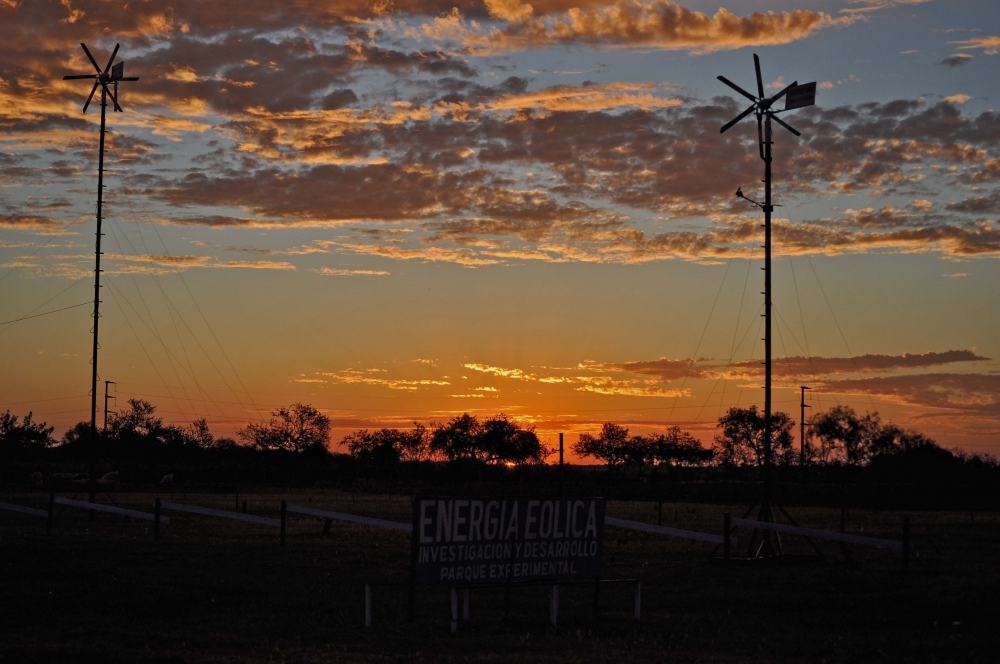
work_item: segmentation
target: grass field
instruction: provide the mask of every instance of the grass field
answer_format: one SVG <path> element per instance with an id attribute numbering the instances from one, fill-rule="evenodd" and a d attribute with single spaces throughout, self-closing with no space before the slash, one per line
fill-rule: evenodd
<path id="1" fill-rule="evenodd" d="M 418 592 L 416 625 L 405 625 L 406 590 L 401 587 L 375 587 L 373 628 L 364 629 L 364 583 L 406 582 L 408 575 L 409 535 L 337 522 L 325 537 L 319 520 L 289 514 L 286 546 L 278 546 L 278 528 L 175 512 L 153 543 L 150 524 L 101 513 L 91 522 L 84 511 L 71 508 L 59 513 L 52 536 L 46 537 L 44 519 L 0 510 L 0 558 L 4 569 L 0 593 L 0 662 L 353 662 L 357 661 L 724 662 L 990 662 L 998 659 L 997 605 L 1000 598 L 1000 515 L 929 512 L 910 513 L 916 555 L 904 576 L 897 552 L 855 547 L 848 563 L 836 543 L 819 543 L 827 558 L 822 562 L 780 567 L 721 566 L 708 560 L 712 546 L 613 528 L 605 530 L 604 578 L 640 578 L 643 583 L 642 620 L 632 619 L 633 587 L 603 586 L 598 618 L 589 586 L 561 590 L 560 625 L 555 630 L 548 625 L 548 588 L 515 588 L 507 616 L 502 589 L 472 589 L 472 619 L 450 634 L 448 589 L 432 588 Z M 409 499 L 314 490 L 244 495 L 250 513 L 277 518 L 279 501 L 409 522 Z M 663 525 L 719 533 L 724 511 L 742 515 L 740 506 L 664 504 Z M 904 513 L 852 511 L 847 531 L 899 540 Z M 800 525 L 838 530 L 839 510 L 791 508 Z M 655 504 L 609 502 L 608 515 L 656 523 Z M 233 510 L 233 495 L 175 493 L 173 501 Z M 155 494 L 119 493 L 120 505 L 149 511 Z M 45 495 L 8 493 L 1 500 L 45 508 Z M 806 543 L 784 540 L 789 551 L 810 552 Z"/>

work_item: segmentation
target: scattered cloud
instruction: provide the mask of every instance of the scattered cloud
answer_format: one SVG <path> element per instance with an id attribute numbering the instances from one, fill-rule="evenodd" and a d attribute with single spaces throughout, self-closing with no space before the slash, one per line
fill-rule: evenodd
<path id="1" fill-rule="evenodd" d="M 987 36 L 985 37 L 977 37 L 967 40 L 951 42 L 948 43 L 957 45 L 960 50 L 982 50 L 985 55 L 997 55 L 1000 51 L 1000 37 L 996 36 Z"/>
<path id="2" fill-rule="evenodd" d="M 316 270 L 319 274 L 326 276 L 383 276 L 391 274 L 387 271 L 377 270 L 358 270 L 327 268 L 320 268 Z"/>
<path id="3" fill-rule="evenodd" d="M 973 98 L 969 95 L 961 94 L 956 94 L 944 98 L 943 101 L 951 103 L 962 104 L 967 102 Z"/>
<path id="4" fill-rule="evenodd" d="M 973 58 L 973 56 L 965 53 L 960 53 L 948 57 L 941 61 L 939 64 L 953 68 L 963 66 Z"/>

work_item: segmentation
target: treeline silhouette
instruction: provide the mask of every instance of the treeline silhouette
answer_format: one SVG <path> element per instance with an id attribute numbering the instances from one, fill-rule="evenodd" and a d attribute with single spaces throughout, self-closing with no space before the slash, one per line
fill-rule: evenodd
<path id="1" fill-rule="evenodd" d="M 607 421 L 598 432 L 582 434 L 570 447 L 576 455 L 597 463 L 559 468 L 548 462 L 555 451 L 542 444 L 535 430 L 502 413 L 481 420 L 466 413 L 442 423 L 418 424 L 407 430 L 387 428 L 351 432 L 339 442 L 346 453 L 330 452 L 330 419 L 311 405 L 298 403 L 273 411 L 267 421 L 250 423 L 237 430 L 237 438 L 215 437 L 204 418 L 184 427 L 164 423 L 150 402 L 132 398 L 125 409 L 109 416 L 107 427 L 94 439 L 89 422 L 79 422 L 56 441 L 52 428 L 29 413 L 22 418 L 7 412 L 0 416 L 0 459 L 4 483 L 24 483 L 29 477 L 41 485 L 72 476 L 80 483 L 92 455 L 101 471 L 117 471 L 122 485 L 138 486 L 167 481 L 228 492 L 250 485 L 321 485 L 357 490 L 413 492 L 470 491 L 503 494 L 552 491 L 560 485 L 565 491 L 633 499 L 745 502 L 754 500 L 764 445 L 764 414 L 754 406 L 730 408 L 720 419 L 711 448 L 677 426 L 646 435 L 632 435 L 626 427 Z M 860 415 L 848 406 L 838 406 L 809 418 L 807 444 L 798 446 L 792 434 L 796 423 L 785 412 L 772 415 L 772 448 L 776 480 L 788 503 L 838 503 L 849 493 L 864 504 L 976 509 L 1000 507 L 996 488 L 1000 466 L 993 457 L 946 450 L 925 435 L 883 422 L 877 412 Z"/>

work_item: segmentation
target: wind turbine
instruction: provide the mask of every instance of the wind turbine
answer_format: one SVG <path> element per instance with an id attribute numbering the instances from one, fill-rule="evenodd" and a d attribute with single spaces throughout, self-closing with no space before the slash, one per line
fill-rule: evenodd
<path id="1" fill-rule="evenodd" d="M 106 126 L 106 109 L 108 97 L 112 100 L 114 111 L 123 112 L 118 100 L 118 83 L 123 82 L 139 81 L 139 77 L 124 77 L 124 61 L 113 64 L 120 47 L 117 43 L 106 66 L 102 70 L 86 45 L 81 42 L 81 46 L 96 70 L 96 74 L 66 75 L 62 80 L 95 80 L 94 85 L 83 107 L 83 114 L 86 112 L 98 88 L 101 87 L 101 110 L 96 221 L 96 233 L 93 329 L 91 432 L 92 436 L 89 454 L 89 470 L 90 502 L 94 502 L 95 496 L 94 470 L 97 435 L 96 417 L 97 411 L 98 355 L 99 345 L 98 341 L 100 292 L 100 261 L 101 253 L 104 157 Z"/>
<path id="2" fill-rule="evenodd" d="M 773 488 L 771 475 L 772 457 L 771 443 L 772 431 L 772 341 L 771 216 L 774 207 L 772 203 L 772 120 L 798 137 L 801 133 L 779 118 L 778 113 L 813 105 L 815 101 L 816 82 L 799 85 L 795 81 L 770 98 L 765 96 L 758 54 L 753 54 L 758 94 L 753 95 L 721 75 L 716 78 L 752 102 L 748 108 L 721 128 L 720 133 L 724 133 L 752 113 L 756 115 L 760 156 L 765 164 L 765 199 L 763 203 L 745 197 L 740 187 L 736 192 L 736 196 L 762 208 L 765 216 L 765 292 L 765 406 L 764 410 L 765 426 L 764 437 L 763 488 L 759 521 L 774 522 Z M 762 543 L 755 556 L 764 557 L 773 555 L 769 531 L 762 531 Z M 774 104 L 785 97 L 785 109 L 775 111 Z M 751 538 L 751 549 L 755 538 Z M 777 552 L 780 556 L 780 543 Z"/>

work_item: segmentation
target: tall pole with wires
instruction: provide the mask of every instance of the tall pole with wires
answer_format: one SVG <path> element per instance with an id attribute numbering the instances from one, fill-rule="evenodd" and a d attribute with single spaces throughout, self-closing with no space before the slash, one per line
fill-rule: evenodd
<path id="1" fill-rule="evenodd" d="M 104 415 L 103 430 L 106 436 L 107 430 L 107 422 L 109 409 L 108 408 L 108 403 L 109 399 L 116 399 L 116 397 L 109 395 L 109 384 L 117 384 L 113 381 L 105 381 L 104 409 Z"/>
<path id="2" fill-rule="evenodd" d="M 98 403 L 97 398 L 99 337 L 100 301 L 100 269 L 102 231 L 104 158 L 106 130 L 106 110 L 108 97 L 112 101 L 114 111 L 123 112 L 118 102 L 118 83 L 126 81 L 137 81 L 139 77 L 124 77 L 124 62 L 113 64 L 121 44 L 117 44 L 103 71 L 85 44 L 81 43 L 81 47 L 96 70 L 96 74 L 72 75 L 64 76 L 64 80 L 77 80 L 86 79 L 95 81 L 91 92 L 83 107 L 85 114 L 99 86 L 101 90 L 101 115 L 100 120 L 96 225 L 94 291 L 92 364 L 91 397 L 91 438 L 88 455 L 89 491 L 89 502 L 95 501 L 95 465 L 98 436 L 97 421 Z"/>
<path id="3" fill-rule="evenodd" d="M 760 66 L 759 57 L 754 53 L 755 69 L 758 95 L 754 96 L 721 75 L 716 78 L 754 103 L 752 105 L 720 129 L 722 134 L 752 113 L 756 114 L 758 129 L 759 154 L 764 163 L 765 197 L 763 203 L 745 198 L 740 187 L 736 195 L 760 207 L 764 213 L 764 303 L 765 389 L 761 509 L 759 515 L 760 521 L 773 521 L 772 450 L 772 299 L 772 239 L 771 218 L 774 207 L 772 201 L 772 120 L 799 137 L 799 132 L 777 117 L 778 113 L 815 104 L 815 82 L 801 85 L 794 82 L 771 97 L 765 97 Z M 768 556 L 772 554 L 769 535 L 764 532 L 758 555 Z M 772 106 L 783 97 L 785 98 L 785 109 L 776 111 Z"/>
<path id="4" fill-rule="evenodd" d="M 800 386 L 801 394 L 801 398 L 800 405 L 801 409 L 800 416 L 800 466 L 804 467 L 806 462 L 806 439 L 805 408 L 812 408 L 805 403 L 805 392 L 812 389 L 806 386 Z"/>

